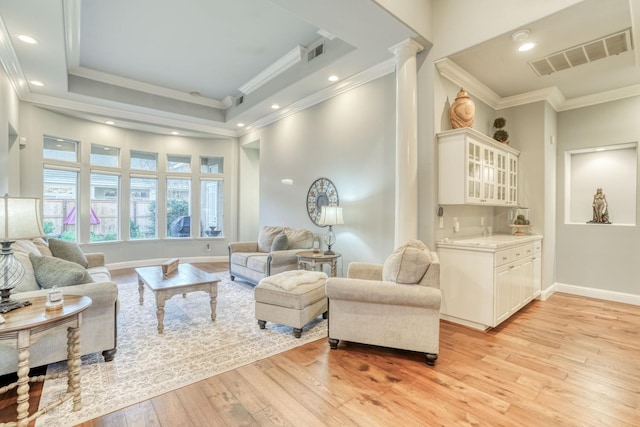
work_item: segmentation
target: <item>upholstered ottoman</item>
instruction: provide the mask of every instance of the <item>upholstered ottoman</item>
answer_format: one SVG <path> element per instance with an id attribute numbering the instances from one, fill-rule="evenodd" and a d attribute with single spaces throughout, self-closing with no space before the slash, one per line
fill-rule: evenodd
<path id="1" fill-rule="evenodd" d="M 326 319 L 327 308 L 327 299 L 325 290 L 326 274 L 322 272 L 299 270 L 290 270 L 263 278 L 255 288 L 255 316 L 261 329 L 265 328 L 267 321 L 293 327 L 295 337 L 300 339 L 303 327 L 322 313 Z"/>

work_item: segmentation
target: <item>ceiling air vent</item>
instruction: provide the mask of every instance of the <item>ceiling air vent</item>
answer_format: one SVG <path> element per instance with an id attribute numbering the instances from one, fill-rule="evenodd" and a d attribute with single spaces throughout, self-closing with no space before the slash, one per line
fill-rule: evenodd
<path id="1" fill-rule="evenodd" d="M 534 71 L 540 76 L 548 75 L 552 73 L 584 64 L 632 50 L 630 28 L 626 30 L 561 51 L 529 62 Z"/>
<path id="2" fill-rule="evenodd" d="M 324 44 L 321 44 L 308 51 L 307 56 L 307 61 L 310 61 L 316 58 L 324 53 Z"/>

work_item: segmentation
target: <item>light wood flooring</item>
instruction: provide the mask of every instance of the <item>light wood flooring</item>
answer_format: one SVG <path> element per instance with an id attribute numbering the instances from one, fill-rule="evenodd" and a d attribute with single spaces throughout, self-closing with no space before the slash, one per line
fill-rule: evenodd
<path id="1" fill-rule="evenodd" d="M 337 350 L 330 350 L 327 341 L 323 339 L 185 387 L 88 422 L 81 426 L 255 426 L 270 425 L 293 426 L 504 426 L 640 426 L 640 307 L 562 294 L 555 294 L 546 302 L 534 301 L 494 330 L 484 333 L 443 321 L 441 325 L 440 352 L 435 367 L 426 366 L 423 354 L 342 342 Z M 136 280 L 133 270 L 113 272 L 114 280 L 120 283 Z M 220 271 L 226 264 L 198 266 L 209 271 Z M 1 409 L 1 422 L 8 409 Z"/>

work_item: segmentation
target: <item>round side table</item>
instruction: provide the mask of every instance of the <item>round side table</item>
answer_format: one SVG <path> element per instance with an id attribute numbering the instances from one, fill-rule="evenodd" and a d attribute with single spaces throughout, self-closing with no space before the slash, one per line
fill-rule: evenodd
<path id="1" fill-rule="evenodd" d="M 311 270 L 315 269 L 316 265 L 329 264 L 331 268 L 331 272 L 330 277 L 337 277 L 337 261 L 342 255 L 338 253 L 332 254 L 324 254 L 322 251 L 318 252 L 308 251 L 304 251 L 297 253 L 298 263 L 298 269 L 307 269 L 304 267 L 309 266 Z"/>

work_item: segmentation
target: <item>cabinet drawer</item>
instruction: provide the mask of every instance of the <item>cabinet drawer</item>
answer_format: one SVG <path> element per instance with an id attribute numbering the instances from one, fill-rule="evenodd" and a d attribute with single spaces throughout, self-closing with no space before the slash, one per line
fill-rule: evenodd
<path id="1" fill-rule="evenodd" d="M 497 267 L 508 263 L 512 261 L 513 260 L 512 253 L 513 250 L 507 249 L 499 251 L 498 250 L 495 254 L 495 266 Z"/>
<path id="2" fill-rule="evenodd" d="M 542 241 L 540 240 L 533 242 L 533 252 L 536 253 L 540 253 L 541 251 L 541 249 Z"/>
<path id="3" fill-rule="evenodd" d="M 533 245 L 531 244 L 527 244 L 525 245 L 519 246 L 515 248 L 511 249 L 511 260 L 515 261 L 524 258 L 533 254 Z"/>

